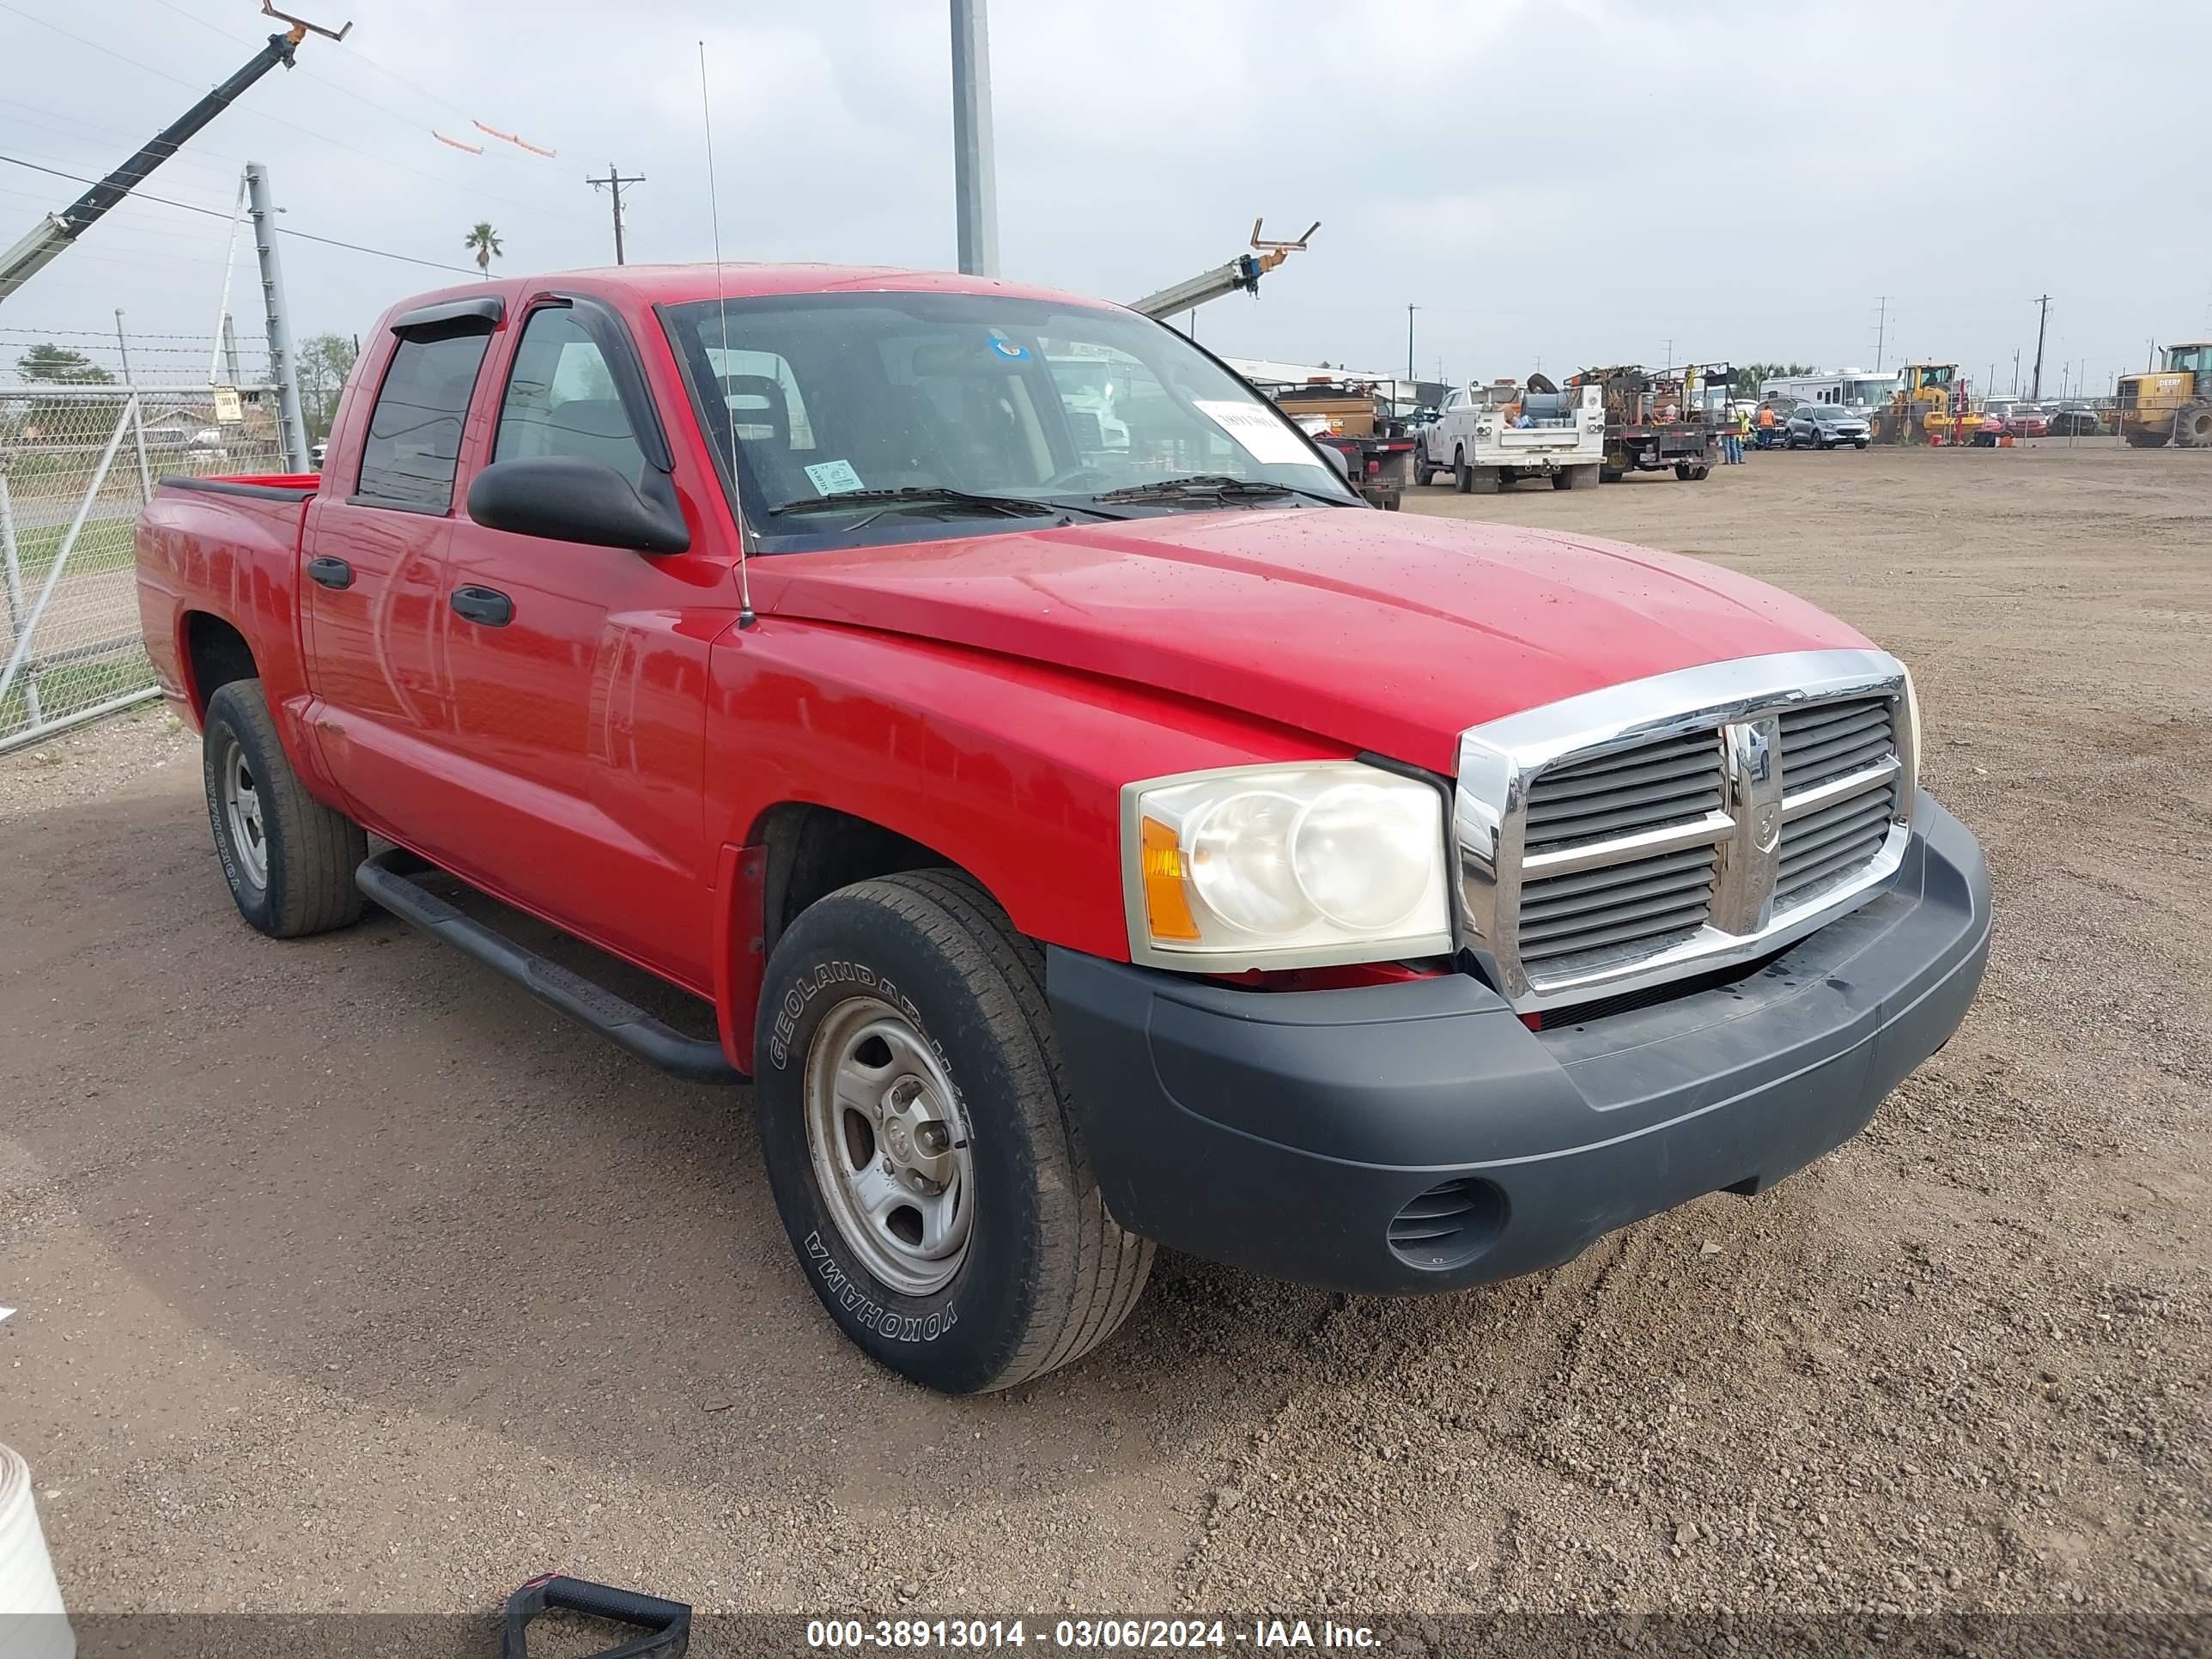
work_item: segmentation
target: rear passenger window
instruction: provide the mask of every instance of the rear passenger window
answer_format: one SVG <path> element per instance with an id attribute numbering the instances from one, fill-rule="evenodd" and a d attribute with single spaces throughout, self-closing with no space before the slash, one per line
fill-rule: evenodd
<path id="1" fill-rule="evenodd" d="M 400 339 L 372 410 L 356 494 L 357 501 L 442 514 L 450 509 L 462 427 L 489 335 L 479 326 L 439 335 L 410 335 Z"/>
<path id="2" fill-rule="evenodd" d="M 636 486 L 642 483 L 646 464 L 601 349 L 564 307 L 537 310 L 526 322 L 503 399 L 493 456 L 495 461 L 522 458 L 568 457 L 589 459 L 613 468 Z"/>

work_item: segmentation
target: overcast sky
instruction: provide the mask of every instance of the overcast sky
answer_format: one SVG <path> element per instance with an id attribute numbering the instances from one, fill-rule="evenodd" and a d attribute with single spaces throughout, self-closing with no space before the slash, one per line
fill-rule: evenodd
<path id="1" fill-rule="evenodd" d="M 1776 359 L 1870 365 L 1881 296 L 1889 301 L 1884 360 L 1953 360 L 2002 387 L 2034 352 L 2037 294 L 2052 295 L 2045 382 L 2086 359 L 2093 390 L 2142 362 L 2149 338 L 2212 337 L 2212 233 L 2204 115 L 2212 5 L 2167 3 L 1790 5 L 1770 0 L 1486 0 L 1365 5 L 1337 0 L 990 0 L 1004 274 L 1126 301 L 1228 258 L 1262 214 L 1272 234 L 1322 228 L 1252 300 L 1232 296 L 1198 313 L 1200 339 L 1227 353 L 1401 368 L 1412 302 L 1420 374 L 1462 380 L 1625 362 Z M 608 209 L 582 178 L 612 163 L 647 179 L 629 195 L 632 260 L 700 260 L 710 252 L 696 46 L 708 44 L 727 258 L 953 264 L 946 9 L 940 0 L 289 0 L 319 20 L 355 21 L 344 44 L 313 38 L 148 183 L 149 191 L 228 213 L 242 161 L 267 162 L 289 228 L 464 268 L 463 234 L 480 218 L 497 228 L 509 274 L 609 263 Z M 0 0 L 0 155 L 97 176 L 238 65 L 267 32 L 252 0 Z M 0 307 L 0 355 L 11 360 L 27 334 L 110 329 L 119 305 L 134 332 L 207 334 L 217 312 L 228 225 L 222 218 L 134 200 Z M 463 276 L 289 239 L 281 246 L 297 332 L 362 331 L 390 301 Z M 0 247 L 82 186 L 0 162 Z M 241 246 L 233 308 L 252 333 L 251 254 Z M 544 160 L 476 131 L 474 119 L 559 152 Z M 480 157 L 441 146 L 432 130 L 485 146 Z"/>

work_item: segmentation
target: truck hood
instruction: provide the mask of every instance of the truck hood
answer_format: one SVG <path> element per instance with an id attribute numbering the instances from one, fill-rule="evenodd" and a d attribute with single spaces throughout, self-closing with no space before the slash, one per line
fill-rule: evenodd
<path id="1" fill-rule="evenodd" d="M 1454 769 L 1456 735 L 1468 726 L 1618 683 L 1707 663 L 1775 652 L 1867 646 L 1858 633 L 1802 601 L 1753 580 L 1681 556 L 1554 532 L 1382 512 L 1289 508 L 1203 513 L 762 559 L 752 567 L 757 602 L 769 614 L 907 635 L 1123 680 L 1212 702 L 1441 773 Z"/>

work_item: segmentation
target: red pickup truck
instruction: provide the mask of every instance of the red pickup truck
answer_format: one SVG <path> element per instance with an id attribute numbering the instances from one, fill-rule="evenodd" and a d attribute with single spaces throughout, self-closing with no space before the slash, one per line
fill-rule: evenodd
<path id="1" fill-rule="evenodd" d="M 163 690 L 204 733 L 206 802 L 222 872 L 246 920 L 279 939 L 343 927 L 373 899 L 654 1063 L 691 1079 L 751 1085 L 769 1178 L 803 1273 L 850 1338 L 904 1375 L 951 1392 L 1006 1387 L 1085 1354 L 1129 1315 L 1160 1243 L 1260 1272 L 1361 1292 L 1447 1290 L 1559 1264 L 1609 1231 L 1710 1192 L 1757 1193 L 1856 1133 L 1892 1085 L 1948 1039 L 1978 988 L 1990 938 L 1988 877 L 1976 841 L 1917 785 L 1920 720 L 1905 668 L 1838 621 L 1754 580 L 1679 557 L 1564 534 L 1371 511 L 1293 423 L 1189 340 L 1116 306 L 992 281 L 869 269 L 637 268 L 457 287 L 396 307 L 367 337 L 318 475 L 167 481 L 138 532 L 143 625 Z M 618 958 L 700 1000 L 696 1030 L 647 1012 L 573 960 Z M 489 921 L 481 893 L 597 946 L 556 963 Z M 1126 390 L 1108 424 L 1085 392 L 1104 362 Z"/>

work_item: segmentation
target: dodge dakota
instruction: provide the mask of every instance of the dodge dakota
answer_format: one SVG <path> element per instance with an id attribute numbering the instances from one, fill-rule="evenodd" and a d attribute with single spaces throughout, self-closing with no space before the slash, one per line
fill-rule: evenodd
<path id="1" fill-rule="evenodd" d="M 372 901 L 677 1075 L 750 1087 L 769 1182 L 804 1277 L 850 1340 L 902 1375 L 946 1392 L 1005 1388 L 1085 1355 L 1129 1316 L 1159 1246 L 1350 1292 L 1445 1291 L 1560 1264 L 1610 1231 L 1711 1192 L 1758 1193 L 1844 1141 L 1960 1022 L 1983 975 L 1991 913 L 1977 842 L 1918 785 L 1921 719 L 1906 667 L 1842 623 L 1773 587 L 1689 559 L 1579 536 L 1370 510 L 1294 423 L 1190 340 L 1116 306 L 989 280 L 883 270 L 704 265 L 471 283 L 397 305 L 364 339 L 318 474 L 166 481 L 137 532 L 143 632 L 164 693 L 203 734 L 206 804 L 221 872 L 246 921 L 278 939 L 344 927 Z M 1126 390 L 1109 434 L 1054 365 L 1103 363 Z M 639 968 L 675 989 L 655 1015 L 617 984 Z M 583 942 L 556 963 L 518 911 Z"/>

